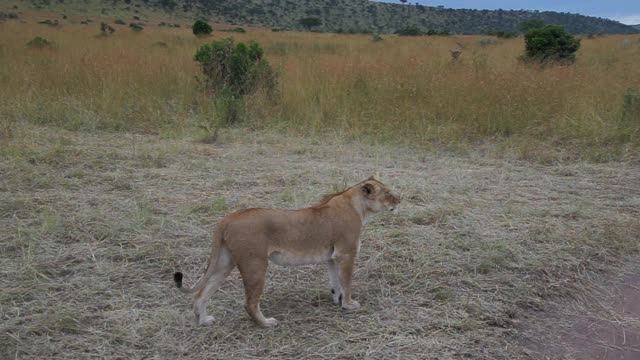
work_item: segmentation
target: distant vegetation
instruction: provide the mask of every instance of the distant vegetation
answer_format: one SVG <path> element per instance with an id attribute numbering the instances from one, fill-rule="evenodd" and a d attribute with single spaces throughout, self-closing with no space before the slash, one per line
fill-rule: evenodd
<path id="1" fill-rule="evenodd" d="M 312 17 L 307 17 L 299 20 L 299 24 L 308 30 L 315 28 L 322 25 L 322 21 L 318 18 Z"/>
<path id="2" fill-rule="evenodd" d="M 484 34 L 490 31 L 510 33 L 521 32 L 520 25 L 524 20 L 539 20 L 549 24 L 561 25 L 570 33 L 590 34 L 613 33 L 625 34 L 636 33 L 640 30 L 611 20 L 566 13 L 529 11 L 452 9 L 418 5 L 409 1 L 404 4 L 395 4 L 361 0 L 255 0 L 251 1 L 233 0 L 220 1 L 204 0 L 69 0 L 62 1 L 40 0 L 31 0 L 31 6 L 42 10 L 51 9 L 75 11 L 80 15 L 120 16 L 124 12 L 156 11 L 165 15 L 170 14 L 172 18 L 185 17 L 192 19 L 203 16 L 214 18 L 216 22 L 222 22 L 240 26 L 259 26 L 290 30 L 354 33 L 393 33 L 408 26 L 415 26 L 424 34 L 430 30 L 439 31 L 446 31 L 452 34 Z"/>
<path id="3" fill-rule="evenodd" d="M 55 44 L 45 38 L 38 36 L 28 42 L 26 45 L 31 48 L 43 49 L 46 48 L 54 48 Z"/>
<path id="4" fill-rule="evenodd" d="M 425 32 L 420 30 L 419 28 L 414 25 L 411 25 L 404 28 L 398 30 L 394 33 L 401 36 L 418 36 L 422 35 L 435 36 L 446 36 L 450 35 L 449 30 L 438 30 L 430 29 Z"/>
<path id="5" fill-rule="evenodd" d="M 139 32 L 145 29 L 142 23 L 130 23 L 129 26 L 133 32 Z"/>
<path id="6" fill-rule="evenodd" d="M 507 39 L 483 36 L 455 37 L 435 36 L 431 38 L 390 36 L 377 43 L 374 36 L 339 36 L 254 29 L 246 33 L 233 33 L 235 42 L 204 48 L 194 63 L 194 54 L 204 41 L 180 30 L 147 26 L 137 35 L 121 26 L 110 36 L 108 24 L 104 25 L 109 41 L 100 41 L 85 33 L 98 30 L 100 24 L 64 24 L 64 30 L 49 33 L 58 50 L 41 52 L 24 45 L 49 28 L 33 22 L 6 21 L 2 25 L 0 59 L 0 97 L 4 116 L 0 116 L 0 125 L 27 122 L 84 131 L 97 129 L 171 133 L 207 129 L 204 140 L 214 140 L 218 127 L 230 124 L 252 128 L 271 127 L 278 130 L 314 134 L 333 132 L 377 141 L 456 150 L 487 143 L 496 153 L 544 162 L 575 158 L 599 161 L 637 158 L 640 150 L 640 95 L 635 68 L 640 52 L 640 36 L 597 36 L 583 39 L 576 56 L 577 66 L 524 66 L 518 59 L 525 51 L 525 38 Z M 550 48 L 572 57 L 576 42 L 560 33 L 548 43 L 568 46 Z M 263 60 L 268 59 L 278 76 L 264 70 Z M 259 41 L 261 50 L 249 44 L 251 40 Z M 218 50 L 227 55 L 234 57 L 218 57 Z"/>
<path id="7" fill-rule="evenodd" d="M 571 64 L 575 62 L 576 53 L 580 47 L 581 42 L 572 35 L 567 33 L 561 26 L 551 25 L 539 26 L 542 24 L 537 24 L 537 28 L 530 28 L 525 35 L 525 54 L 524 59 L 528 61 L 534 61 L 542 63 L 552 63 Z"/>
<path id="8" fill-rule="evenodd" d="M 221 17 L 228 22 L 247 25 L 258 25 L 296 30 L 308 30 L 334 32 L 341 28 L 345 32 L 361 32 L 392 33 L 409 25 L 415 25 L 420 31 L 425 33 L 431 29 L 439 31 L 445 30 L 451 33 L 474 34 L 481 34 L 491 30 L 496 31 L 517 32 L 521 23 L 526 20 L 535 19 L 551 24 L 563 25 L 570 33 L 634 33 L 637 29 L 609 20 L 566 13 L 525 11 L 450 9 L 418 5 L 408 2 L 404 4 L 394 4 L 361 0 L 304 0 L 300 1 L 270 0 L 243 1 L 239 0 L 217 1 L 200 0 L 190 1 L 181 0 L 182 9 L 189 11 L 202 11 L 212 16 Z M 315 19 L 313 24 L 301 21 L 301 19 Z"/>
<path id="9" fill-rule="evenodd" d="M 59 26 L 59 21 L 57 20 L 46 19 L 38 22 L 39 24 L 48 25 L 54 27 Z"/>
<path id="10" fill-rule="evenodd" d="M 111 36 L 115 31 L 115 29 L 111 26 L 108 24 L 104 22 L 101 22 L 100 27 L 100 35 L 104 37 Z"/>
<path id="11" fill-rule="evenodd" d="M 196 20 L 192 26 L 192 31 L 194 35 L 198 36 L 202 36 L 211 34 L 213 30 L 211 26 L 206 22 L 202 20 Z"/>
<path id="12" fill-rule="evenodd" d="M 13 12 L 8 12 L 0 11 L 0 20 L 11 19 L 18 19 L 19 17 L 17 13 Z"/>

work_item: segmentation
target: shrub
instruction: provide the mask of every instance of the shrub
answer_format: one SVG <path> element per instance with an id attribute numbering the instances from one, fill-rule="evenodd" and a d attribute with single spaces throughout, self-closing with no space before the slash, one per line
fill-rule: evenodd
<path id="1" fill-rule="evenodd" d="M 130 27 L 132 31 L 137 32 L 139 32 L 143 30 L 144 28 L 142 24 L 138 23 L 130 23 L 129 27 Z"/>
<path id="2" fill-rule="evenodd" d="M 55 44 L 45 38 L 38 36 L 28 42 L 26 45 L 31 48 L 43 49 L 46 48 L 54 48 Z"/>
<path id="3" fill-rule="evenodd" d="M 199 48 L 193 59 L 198 62 L 208 84 L 216 90 L 229 89 L 234 96 L 241 96 L 255 91 L 257 87 L 264 85 L 274 86 L 275 75 L 270 65 L 263 57 L 264 51 L 260 45 L 252 41 L 247 44 L 241 42 L 236 44 L 232 38 L 228 38 L 218 41 L 214 41 Z"/>
<path id="4" fill-rule="evenodd" d="M 47 19 L 45 20 L 37 22 L 40 24 L 43 24 L 54 27 L 58 26 L 59 24 L 58 20 L 53 20 Z"/>
<path id="5" fill-rule="evenodd" d="M 13 12 L 6 12 L 0 11 L 0 20 L 9 19 L 18 19 L 18 14 L 17 14 Z"/>
<path id="6" fill-rule="evenodd" d="M 100 29 L 102 37 L 103 36 L 108 36 L 112 35 L 115 31 L 115 29 L 107 23 L 101 22 Z"/>
<path id="7" fill-rule="evenodd" d="M 126 22 L 124 20 L 120 19 L 115 19 L 114 23 L 118 25 L 126 25 Z"/>
<path id="8" fill-rule="evenodd" d="M 529 30 L 525 35 L 525 52 L 524 59 L 545 63 L 554 62 L 552 63 L 572 64 L 575 60 L 575 54 L 580 47 L 580 40 L 575 38 L 574 36 L 566 32 L 562 26 L 552 25 L 546 25 L 546 26 Z"/>
<path id="9" fill-rule="evenodd" d="M 216 106 L 224 120 L 228 123 L 233 123 L 239 120 L 243 106 L 242 97 L 255 92 L 259 89 L 264 89 L 270 93 L 276 88 L 276 75 L 268 62 L 264 58 L 264 50 L 257 43 L 252 41 L 247 44 L 241 42 L 236 44 L 232 38 L 228 38 L 200 46 L 193 59 L 199 63 L 204 79 L 204 85 L 216 95 Z"/>
<path id="10" fill-rule="evenodd" d="M 192 26 L 192 31 L 194 35 L 199 36 L 205 36 L 211 34 L 213 30 L 211 26 L 206 22 L 202 20 L 196 20 Z"/>
<path id="11" fill-rule="evenodd" d="M 385 40 L 378 34 L 373 34 L 371 38 L 371 41 L 375 42 L 379 42 Z"/>
<path id="12" fill-rule="evenodd" d="M 411 25 L 404 28 L 397 30 L 396 30 L 395 34 L 402 36 L 418 36 L 422 35 L 422 33 L 415 25 Z"/>

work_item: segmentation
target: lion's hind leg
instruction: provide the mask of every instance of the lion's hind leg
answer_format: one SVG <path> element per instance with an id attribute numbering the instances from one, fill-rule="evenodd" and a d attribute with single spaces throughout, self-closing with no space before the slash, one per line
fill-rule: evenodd
<path id="1" fill-rule="evenodd" d="M 268 261 L 265 257 L 264 259 L 252 259 L 238 264 L 239 269 L 242 277 L 245 289 L 245 309 L 254 321 L 259 325 L 263 327 L 272 327 L 277 325 L 277 320 L 273 318 L 266 318 L 260 310 L 260 298 L 264 290 L 266 273 L 268 265 Z"/>
<path id="2" fill-rule="evenodd" d="M 194 313 L 198 324 L 205 326 L 211 325 L 214 322 L 215 318 L 207 315 L 206 307 L 208 301 L 221 286 L 226 278 L 228 276 L 235 266 L 232 260 L 230 252 L 225 247 L 221 247 L 220 252 L 217 258 L 214 271 L 204 288 L 197 292 L 194 296 Z"/>

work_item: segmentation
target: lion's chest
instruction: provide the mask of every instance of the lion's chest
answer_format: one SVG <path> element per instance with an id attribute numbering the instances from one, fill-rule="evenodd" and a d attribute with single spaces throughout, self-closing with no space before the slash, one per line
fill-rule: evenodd
<path id="1" fill-rule="evenodd" d="M 321 252 L 313 254 L 303 254 L 287 251 L 273 251 L 269 257 L 270 261 L 278 265 L 283 266 L 288 266 L 307 265 L 314 264 L 325 263 L 329 261 L 331 257 L 331 251 Z"/>

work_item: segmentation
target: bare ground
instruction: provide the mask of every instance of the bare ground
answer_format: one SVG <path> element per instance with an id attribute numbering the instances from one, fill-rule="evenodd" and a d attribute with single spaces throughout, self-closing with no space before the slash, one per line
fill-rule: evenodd
<path id="1" fill-rule="evenodd" d="M 630 263 L 624 268 L 603 277 L 593 285 L 593 289 L 577 298 L 555 302 L 550 301 L 544 312 L 532 313 L 522 326 L 523 342 L 530 356 L 535 359 L 633 360 L 640 359 L 640 264 L 636 261 Z"/>
<path id="2" fill-rule="evenodd" d="M 237 130 L 224 134 L 219 145 L 199 144 L 189 137 L 166 138 L 150 135 L 65 132 L 57 129 L 22 128 L 0 146 L 0 358 L 291 358 L 514 359 L 534 356 L 526 337 L 535 342 L 541 321 L 533 321 L 524 331 L 521 325 L 533 311 L 553 309 L 553 301 L 579 299 L 639 250 L 640 166 L 628 163 L 535 165 L 511 160 L 491 160 L 475 154 L 463 157 L 388 146 L 358 144 L 335 137 L 310 139 Z M 354 296 L 364 307 L 357 313 L 345 313 L 331 303 L 325 268 L 318 266 L 287 268 L 272 266 L 262 305 L 264 313 L 281 321 L 275 330 L 256 328 L 242 309 L 242 285 L 235 271 L 208 307 L 218 321 L 208 329 L 194 325 L 190 299 L 174 290 L 170 274 L 179 269 L 186 273 L 188 284 L 200 276 L 210 249 L 210 235 L 217 220 L 231 210 L 252 206 L 299 208 L 374 173 L 404 196 L 398 216 L 381 215 L 368 224 L 362 236 L 363 244 L 354 280 Z"/>

